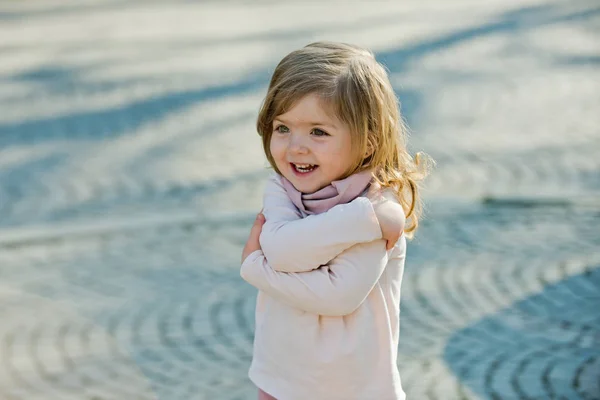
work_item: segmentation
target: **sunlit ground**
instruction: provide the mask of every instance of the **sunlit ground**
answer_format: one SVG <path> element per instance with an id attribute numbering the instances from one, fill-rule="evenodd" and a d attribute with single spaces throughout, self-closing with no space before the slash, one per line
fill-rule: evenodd
<path id="1" fill-rule="evenodd" d="M 315 40 L 341 40 L 370 47 L 389 70 L 411 130 L 410 151 L 426 151 L 438 164 L 426 187 L 427 212 L 421 232 L 409 246 L 402 301 L 399 367 L 408 399 L 600 399 L 600 96 L 600 9 L 595 1 L 499 1 L 305 2 L 177 1 L 164 2 L 128 1 L 0 1 L 0 399 L 124 399 L 254 399 L 257 392 L 246 376 L 251 357 L 255 290 L 239 278 L 239 256 L 252 219 L 261 206 L 262 187 L 269 173 L 253 123 L 274 65 L 288 52 Z"/>

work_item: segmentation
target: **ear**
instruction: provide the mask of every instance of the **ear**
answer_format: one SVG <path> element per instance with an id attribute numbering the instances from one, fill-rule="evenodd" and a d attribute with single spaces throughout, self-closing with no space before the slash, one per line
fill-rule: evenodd
<path id="1" fill-rule="evenodd" d="M 375 151 L 375 147 L 371 139 L 369 138 L 368 137 L 366 148 L 362 156 L 361 166 L 367 167 L 370 166 L 372 160 L 371 159 Z"/>
<path id="2" fill-rule="evenodd" d="M 375 150 L 375 146 L 372 141 L 370 135 L 369 136 L 367 140 L 367 146 L 364 156 L 365 159 L 369 157 L 373 154 Z"/>

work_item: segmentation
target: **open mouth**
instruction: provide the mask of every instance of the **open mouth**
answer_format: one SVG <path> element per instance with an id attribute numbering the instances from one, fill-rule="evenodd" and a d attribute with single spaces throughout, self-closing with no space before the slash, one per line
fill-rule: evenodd
<path id="1" fill-rule="evenodd" d="M 290 164 L 295 172 L 302 175 L 307 174 L 313 171 L 318 168 L 318 165 L 310 164 L 300 164 L 290 163 Z"/>

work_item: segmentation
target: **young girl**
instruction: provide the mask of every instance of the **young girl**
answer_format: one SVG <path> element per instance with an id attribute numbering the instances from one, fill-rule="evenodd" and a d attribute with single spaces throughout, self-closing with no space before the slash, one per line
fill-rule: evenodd
<path id="1" fill-rule="evenodd" d="M 319 42 L 311 44 L 286 56 L 275 69 L 257 124 L 267 158 L 276 173 L 266 184 L 262 214 L 258 215 L 242 255 L 241 277 L 258 289 L 254 354 L 248 377 L 259 387 L 259 398 L 285 400 L 393 400 L 405 398 L 397 367 L 400 289 L 406 250 L 405 236 L 410 237 L 417 227 L 420 207 L 417 182 L 425 176 L 424 164 L 408 155 L 405 143 L 405 129 L 399 114 L 397 100 L 385 71 L 370 52 L 352 45 Z"/>

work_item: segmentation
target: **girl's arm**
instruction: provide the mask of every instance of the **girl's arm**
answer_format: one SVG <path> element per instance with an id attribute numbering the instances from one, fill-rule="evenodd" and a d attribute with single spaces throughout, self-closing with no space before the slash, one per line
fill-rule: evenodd
<path id="1" fill-rule="evenodd" d="M 370 242 L 358 244 L 341 253 L 327 265 L 312 271 L 300 273 L 290 273 L 275 271 L 270 265 L 261 250 L 254 251 L 242 262 L 241 275 L 246 281 L 267 294 L 293 307 L 312 313 L 327 316 L 341 316 L 349 314 L 358 308 L 371 291 L 383 272 L 388 261 L 388 254 L 386 250 L 386 244 L 384 240 L 378 240 Z"/>
<path id="2" fill-rule="evenodd" d="M 314 270 L 327 263 L 345 250 L 358 243 L 367 243 L 382 237 L 381 227 L 371 201 L 365 197 L 359 197 L 349 203 L 335 206 L 325 213 L 303 217 L 289 198 L 278 176 L 272 176 L 267 183 L 263 201 L 263 213 L 266 219 L 260 238 L 260 244 L 272 270 L 286 272 L 301 272 Z"/>

